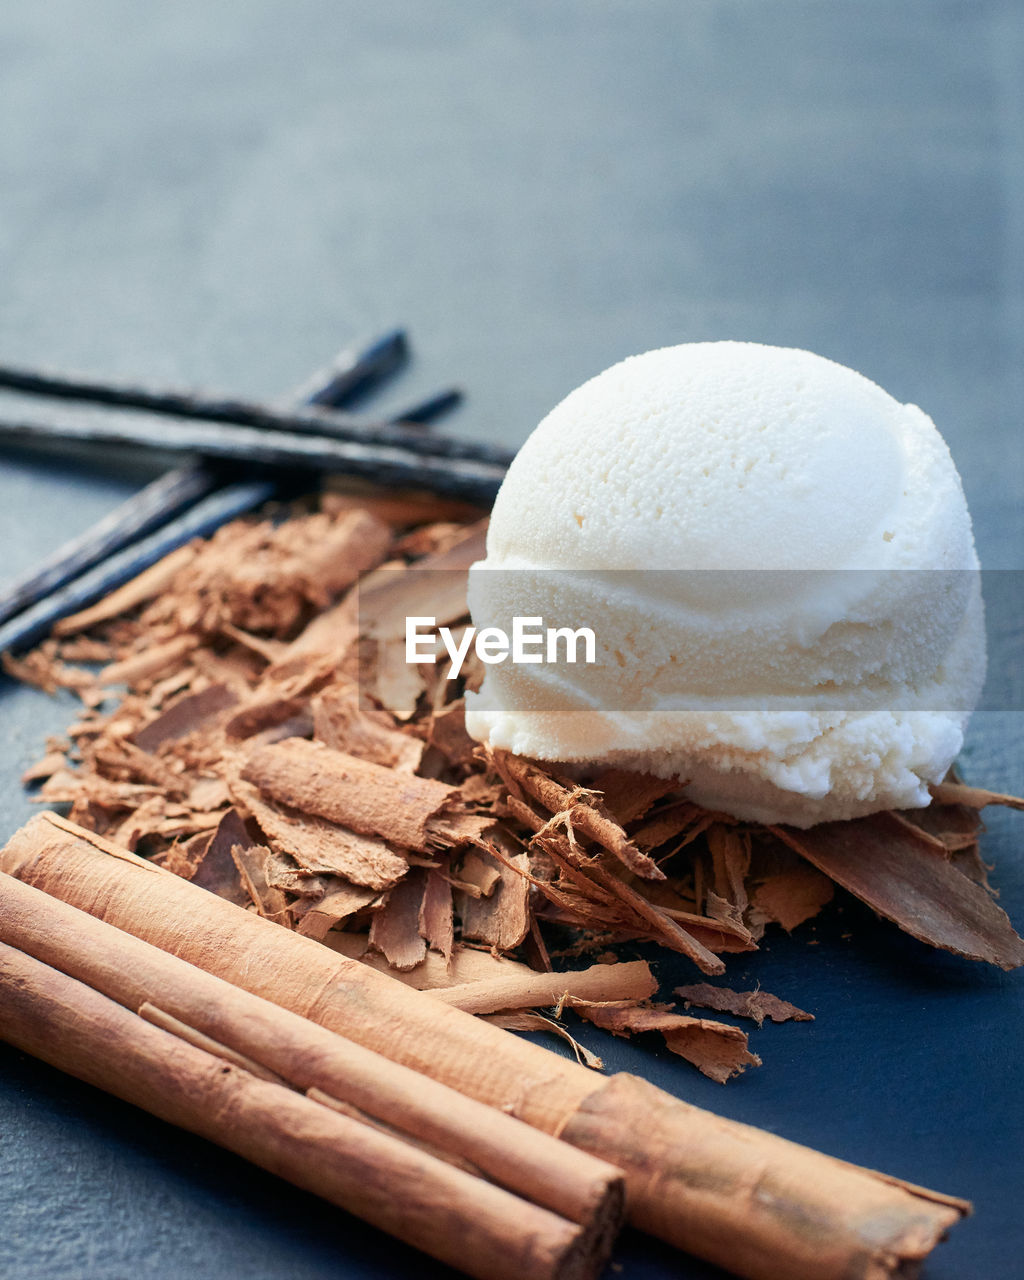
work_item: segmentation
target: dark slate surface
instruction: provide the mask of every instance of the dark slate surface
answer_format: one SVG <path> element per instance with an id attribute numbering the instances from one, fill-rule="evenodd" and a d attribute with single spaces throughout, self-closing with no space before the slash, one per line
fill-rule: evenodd
<path id="1" fill-rule="evenodd" d="M 418 359 L 384 407 L 461 379 L 471 396 L 454 429 L 513 445 L 577 382 L 626 354 L 675 341 L 735 337 L 808 347 L 853 366 L 933 414 L 961 467 L 985 564 L 1005 568 L 1024 563 L 1024 452 L 1021 448 L 1024 214 L 1024 18 L 1019 5 L 988 0 L 775 0 L 595 0 L 401 3 L 397 0 L 186 0 L 152 7 L 129 0 L 7 0 L 0 13 L 0 358 L 267 394 L 285 392 L 344 342 L 401 322 L 411 326 Z M 995 1280 L 1022 1275 L 1022 979 L 931 954 L 851 903 L 733 970 L 734 985 L 757 982 L 819 1015 L 815 1024 L 767 1027 L 752 1038 L 766 1065 L 719 1089 L 658 1048 L 587 1035 L 613 1068 L 631 1068 L 689 1099 L 833 1152 L 977 1200 L 977 1213 L 928 1264 L 930 1280 Z M 440 1274 L 439 1269 L 314 1199 L 8 1050 L 0 1050 L 0 1274 L 11 1279 L 294 1280 Z M 3 570 L 15 572 L 100 515 L 152 471 L 128 460 L 102 473 L 72 455 L 53 463 L 6 455 L 0 463 Z M 30 813 L 16 777 L 73 714 L 72 704 L 4 685 L 0 795 L 5 835 Z M 976 719 L 964 765 L 971 779 L 1020 790 L 1024 771 L 1024 720 L 1019 711 Z M 985 842 L 1006 909 L 1024 923 L 1020 816 L 996 814 Z M 648 1241 L 627 1236 L 617 1253 L 623 1279 L 711 1275 Z M 664 962 L 668 986 L 689 976 Z"/>

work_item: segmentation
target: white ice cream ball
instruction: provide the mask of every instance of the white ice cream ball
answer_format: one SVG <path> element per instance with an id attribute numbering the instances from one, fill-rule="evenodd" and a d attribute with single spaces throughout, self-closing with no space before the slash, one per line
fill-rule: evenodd
<path id="1" fill-rule="evenodd" d="M 741 817 L 804 824 L 928 801 L 927 784 L 942 777 L 957 751 L 984 677 L 984 639 L 970 519 L 956 467 L 931 420 L 915 406 L 903 406 L 862 375 L 809 352 L 726 341 L 668 348 L 627 359 L 575 390 L 541 422 L 514 461 L 493 508 L 486 559 L 471 572 L 470 599 L 476 625 L 492 625 L 517 614 L 595 627 L 603 649 L 598 667 L 490 666 L 481 693 L 467 700 L 467 725 L 474 736 L 525 755 L 552 760 L 617 764 L 689 780 L 693 798 Z"/>

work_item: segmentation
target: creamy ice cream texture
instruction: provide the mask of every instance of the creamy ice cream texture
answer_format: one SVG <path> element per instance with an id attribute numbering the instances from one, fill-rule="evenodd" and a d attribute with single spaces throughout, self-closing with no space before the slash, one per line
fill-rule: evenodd
<path id="1" fill-rule="evenodd" d="M 488 667 L 480 692 L 467 698 L 467 728 L 474 737 L 525 756 L 586 767 L 611 764 L 681 779 L 693 800 L 743 819 L 800 825 L 929 803 L 927 784 L 941 779 L 962 745 L 964 727 L 985 679 L 984 628 L 971 523 L 957 470 L 933 422 L 917 406 L 900 404 L 861 374 L 808 352 L 734 341 L 674 346 L 626 359 L 575 390 L 540 423 L 514 460 L 494 505 L 485 558 L 470 571 L 470 605 L 476 626 L 505 625 L 516 614 L 595 630 L 602 655 L 597 666 L 504 663 Z"/>

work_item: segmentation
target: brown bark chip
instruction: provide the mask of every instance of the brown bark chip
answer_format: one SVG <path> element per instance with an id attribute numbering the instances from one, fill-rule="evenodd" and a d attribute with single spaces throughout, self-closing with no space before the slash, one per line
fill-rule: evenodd
<path id="1" fill-rule="evenodd" d="M 272 920 L 284 918 L 287 908 L 287 899 L 285 894 L 268 883 L 265 864 L 272 853 L 266 847 L 258 845 L 236 846 L 231 848 L 231 856 L 237 867 L 244 887 L 260 915 Z"/>
<path id="2" fill-rule="evenodd" d="M 223 816 L 213 837 L 197 865 L 191 877 L 192 882 L 239 905 L 246 905 L 250 900 L 239 874 L 237 866 L 232 856 L 232 848 L 244 848 L 253 843 L 237 811 L 230 808 Z"/>
<path id="3" fill-rule="evenodd" d="M 389 892 L 382 906 L 374 914 L 369 933 L 369 945 L 383 954 L 392 968 L 403 971 L 415 968 L 426 956 L 427 945 L 420 932 L 420 916 L 425 884 L 422 871 L 414 868 L 405 879 Z"/>
<path id="4" fill-rule="evenodd" d="M 197 693 L 187 695 L 173 703 L 168 709 L 136 731 L 131 740 L 143 751 L 154 752 L 167 742 L 177 740 L 207 726 L 237 703 L 236 694 L 224 684 L 210 686 Z"/>
<path id="5" fill-rule="evenodd" d="M 617 1035 L 629 1035 L 655 1031 L 662 1035 L 668 1048 L 688 1060 L 704 1074 L 718 1083 L 724 1083 L 750 1066 L 761 1065 L 761 1059 L 749 1051 L 747 1034 L 736 1027 L 710 1020 L 690 1017 L 672 1012 L 670 1006 L 636 1005 L 623 1008 L 594 1006 L 578 1009 L 584 1017 Z"/>
<path id="6" fill-rule="evenodd" d="M 687 1007 L 695 1006 L 753 1019 L 760 1027 L 766 1018 L 774 1022 L 814 1020 L 814 1016 L 790 1003 L 761 990 L 739 992 L 723 987 L 717 987 L 707 983 L 701 983 L 676 988 L 674 994 L 682 998 Z"/>
<path id="7" fill-rule="evenodd" d="M 753 904 L 766 920 L 778 923 L 789 932 L 816 915 L 834 897 L 834 883 L 826 876 L 805 863 L 775 874 L 753 889 Z"/>
<path id="8" fill-rule="evenodd" d="M 1007 970 L 1024 964 L 1024 943 L 988 892 L 885 813 L 853 821 L 821 824 L 806 831 L 783 827 L 773 829 L 780 839 L 846 889 L 919 940 L 969 958 L 987 961 Z"/>
<path id="9" fill-rule="evenodd" d="M 242 776 L 268 797 L 305 813 L 312 814 L 364 834 L 380 836 L 406 847 L 425 852 L 430 848 L 429 822 L 454 795 L 454 788 L 436 781 L 405 775 L 371 762 L 307 741 L 292 740 L 254 750 L 247 760 Z"/>
<path id="10" fill-rule="evenodd" d="M 418 926 L 420 934 L 430 948 L 442 954 L 446 960 L 450 959 L 454 945 L 454 923 L 452 890 L 447 878 L 436 869 L 426 870 L 426 879 L 420 906 Z"/>
<path id="11" fill-rule="evenodd" d="M 287 853 L 304 869 L 314 874 L 337 874 L 356 884 L 379 891 L 390 888 L 407 873 L 408 861 L 379 838 L 359 834 L 337 824 L 297 810 L 263 801 L 254 787 L 241 782 L 233 787 L 233 794 L 237 802 L 245 808 L 275 847 Z"/>
<path id="12" fill-rule="evenodd" d="M 499 831 L 494 834 L 492 846 L 500 856 L 494 859 L 501 880 L 487 896 L 460 895 L 460 911 L 464 937 L 481 941 L 499 951 L 510 951 L 522 944 L 529 929 L 529 883 L 524 874 L 528 870 L 529 858 L 514 841 Z"/>

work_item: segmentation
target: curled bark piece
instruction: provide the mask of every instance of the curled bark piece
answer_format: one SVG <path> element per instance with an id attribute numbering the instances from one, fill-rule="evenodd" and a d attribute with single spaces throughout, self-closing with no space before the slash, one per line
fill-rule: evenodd
<path id="1" fill-rule="evenodd" d="M 245 890 L 239 879 L 237 867 L 232 856 L 232 848 L 244 848 L 253 843 L 236 809 L 229 809 L 222 817 L 212 838 L 196 864 L 192 874 L 189 879 L 199 886 L 240 905 L 245 905 L 249 899 Z"/>
<path id="2" fill-rule="evenodd" d="M 290 855 L 302 868 L 314 874 L 331 874 L 340 875 L 355 884 L 379 891 L 387 889 L 399 882 L 408 870 L 408 862 L 379 838 L 361 835 L 323 819 L 263 801 L 256 789 L 244 783 L 236 783 L 232 785 L 233 799 L 248 812 L 273 844 Z"/>
<path id="3" fill-rule="evenodd" d="M 105 666 L 98 677 L 100 683 L 107 686 L 118 684 L 133 685 L 142 680 L 150 679 L 175 666 L 199 645 L 199 637 L 190 633 L 186 633 L 171 638 L 162 644 L 148 647 L 141 652 Z"/>
<path id="4" fill-rule="evenodd" d="M 330 882 L 337 886 L 328 890 L 321 899 L 304 911 L 295 927 L 300 935 L 323 941 L 335 926 L 375 900 L 377 895 L 371 890 L 342 882 L 339 877 L 332 877 Z"/>
<path id="5" fill-rule="evenodd" d="M 816 916 L 825 905 L 832 900 L 835 891 L 833 881 L 810 865 L 799 864 L 789 869 L 776 873 L 757 886 L 753 893 L 753 901 L 756 909 L 760 911 L 764 920 L 778 922 L 788 933 L 807 920 Z"/>
<path id="6" fill-rule="evenodd" d="M 383 954 L 392 968 L 402 971 L 413 969 L 425 959 L 427 946 L 418 928 L 424 889 L 423 873 L 419 868 L 413 870 L 389 892 L 382 907 L 375 911 L 369 934 L 369 945 Z"/>
<path id="7" fill-rule="evenodd" d="M 642 878 L 657 880 L 666 878 L 655 862 L 630 840 L 623 829 L 606 810 L 595 793 L 582 788 L 571 789 L 560 784 L 535 763 L 502 751 L 489 752 L 489 758 L 514 795 L 521 789 L 538 801 L 553 815 L 565 812 L 571 813 L 573 824 L 581 833 L 611 853 L 631 871 Z"/>
<path id="8" fill-rule="evenodd" d="M 295 739 L 259 748 L 250 755 L 241 775 L 267 796 L 294 809 L 313 814 L 360 833 L 379 836 L 425 853 L 431 848 L 429 822 L 455 794 L 455 789 L 443 783 L 397 772 L 365 760 L 303 740 Z"/>
<path id="9" fill-rule="evenodd" d="M 604 806 L 618 822 L 624 827 L 642 818 L 656 802 L 679 790 L 681 785 L 677 778 L 665 779 L 624 769 L 611 768 L 601 771 L 593 780 L 592 789 L 602 795 Z"/>
<path id="10" fill-rule="evenodd" d="M 523 943 L 529 929 L 529 881 L 526 875 L 529 858 L 511 838 L 497 829 L 489 843 L 500 879 L 487 893 L 477 897 L 464 894 L 460 903 L 464 937 L 483 942 L 500 951 L 509 952 Z"/>
<path id="11" fill-rule="evenodd" d="M 1000 805 L 1018 809 L 1024 809 L 1024 798 L 996 792 L 955 782 L 944 782 L 932 785 L 930 789 L 934 801 L 941 805 L 960 804 L 977 809 L 992 805 Z"/>
<path id="12" fill-rule="evenodd" d="M 617 930 L 652 936 L 670 948 L 688 956 L 705 973 L 715 976 L 724 972 L 723 962 L 675 920 L 613 874 L 598 861 L 585 859 L 573 849 L 570 841 L 550 827 L 546 827 L 538 834 L 537 843 L 549 853 L 585 894 L 594 896 L 604 903 L 608 922 Z M 547 896 L 555 898 L 557 891 L 543 882 L 535 881 L 536 887 Z"/>
<path id="13" fill-rule="evenodd" d="M 487 520 L 468 527 L 455 543 L 442 552 L 424 557 L 409 567 L 384 570 L 359 587 L 359 625 L 361 634 L 380 640 L 404 640 L 407 616 L 433 616 L 437 626 L 449 624 L 467 614 L 466 587 L 469 566 L 484 556 Z"/>
<path id="14" fill-rule="evenodd" d="M 247 893 L 260 915 L 268 919 L 283 920 L 287 910 L 287 900 L 284 893 L 267 882 L 266 861 L 272 856 L 269 850 L 261 845 L 233 845 L 231 855 Z"/>
<path id="15" fill-rule="evenodd" d="M 752 991 L 740 992 L 704 983 L 675 988 L 675 994 L 683 999 L 686 1005 L 711 1009 L 753 1019 L 760 1026 L 767 1017 L 774 1022 L 814 1020 L 813 1016 L 792 1004 L 759 989 Z"/>
<path id="16" fill-rule="evenodd" d="M 89 607 L 60 619 L 53 625 L 53 634 L 59 636 L 71 635 L 115 618 L 152 599 L 168 589 L 178 573 L 192 564 L 198 553 L 198 542 L 192 541 L 169 554 L 128 582 Z"/>
<path id="17" fill-rule="evenodd" d="M 779 838 L 831 878 L 915 938 L 967 958 L 987 961 L 1007 970 L 1024 964 L 1024 941 L 1015 932 L 1006 915 L 985 890 L 908 829 L 884 813 L 848 822 L 825 823 L 806 830 L 772 828 Z"/>
<path id="18" fill-rule="evenodd" d="M 443 874 L 434 868 L 427 872 L 418 921 L 420 935 L 432 949 L 441 953 L 447 962 L 451 957 L 454 946 L 454 918 L 451 886 Z"/>
<path id="19" fill-rule="evenodd" d="M 341 685 L 328 689 L 313 702 L 313 725 L 315 738 L 328 747 L 410 775 L 414 774 L 420 762 L 424 748 L 422 740 L 394 728 L 384 713 L 372 714 L 359 704 L 358 691 L 354 686 Z"/>
<path id="20" fill-rule="evenodd" d="M 622 1007 L 581 1007 L 579 1012 L 589 1020 L 615 1034 L 627 1036 L 652 1031 L 661 1033 L 668 1048 L 693 1064 L 703 1074 L 718 1083 L 724 1083 L 750 1066 L 761 1066 L 761 1059 L 749 1051 L 747 1034 L 739 1028 L 711 1020 L 691 1017 L 673 1012 L 670 1006 L 650 1006 L 637 1005 Z"/>

